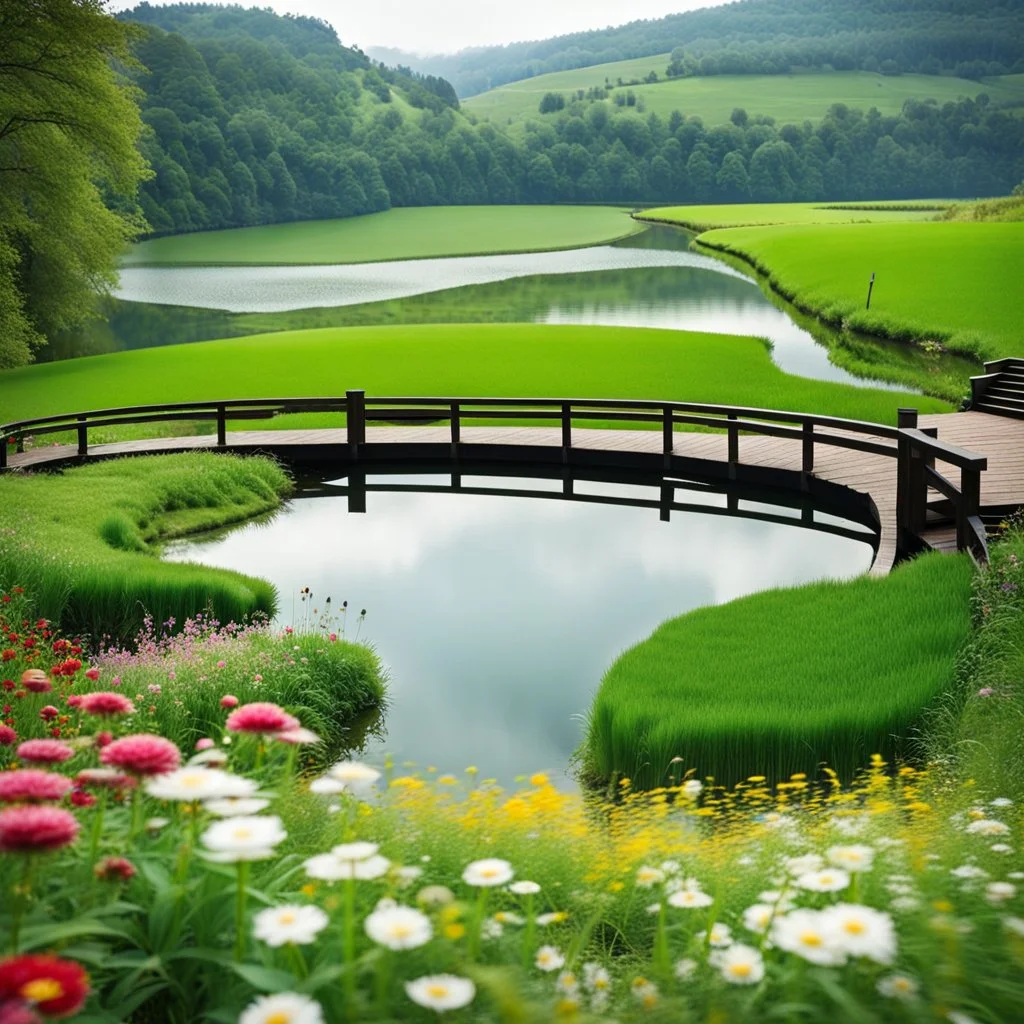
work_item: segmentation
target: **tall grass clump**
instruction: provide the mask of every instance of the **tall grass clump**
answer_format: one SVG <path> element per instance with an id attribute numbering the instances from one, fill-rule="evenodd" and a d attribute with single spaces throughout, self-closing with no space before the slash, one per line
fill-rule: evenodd
<path id="1" fill-rule="evenodd" d="M 1024 523 L 1019 519 L 1010 525 L 1003 539 L 992 546 L 991 564 L 975 573 L 971 606 L 973 625 L 972 636 L 961 652 L 956 684 L 947 697 L 928 712 L 922 738 L 922 749 L 926 758 L 982 785 L 994 785 L 1015 793 L 1024 789 Z"/>
<path id="2" fill-rule="evenodd" d="M 276 593 L 268 582 L 242 574 L 193 564 L 168 564 L 158 558 L 160 544 L 167 539 L 239 521 L 275 508 L 291 485 L 287 474 L 272 460 L 199 453 L 179 455 L 111 460 L 51 474 L 8 474 L 0 478 L 0 579 L 9 586 L 23 585 L 34 593 L 40 614 L 74 632 L 127 638 L 141 628 L 148 613 L 158 621 L 182 621 L 200 611 L 209 611 L 222 621 L 241 621 L 257 612 L 273 613 Z"/>
<path id="3" fill-rule="evenodd" d="M 584 768 L 594 780 L 606 781 L 625 776 L 644 787 L 656 786 L 689 770 L 727 784 L 754 774 L 783 779 L 792 773 L 816 774 L 822 763 L 847 777 L 874 752 L 889 752 L 919 720 L 923 709 L 953 681 L 957 651 L 968 634 L 971 564 L 967 558 L 928 554 L 879 579 L 864 576 L 851 582 L 824 581 L 797 588 L 766 591 L 721 606 L 700 609 L 663 624 L 651 637 L 624 653 L 606 674 L 592 708 L 583 755 Z"/>

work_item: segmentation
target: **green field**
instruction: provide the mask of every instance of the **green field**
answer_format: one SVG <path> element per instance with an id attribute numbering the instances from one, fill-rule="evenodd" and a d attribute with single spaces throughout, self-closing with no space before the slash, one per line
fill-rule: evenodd
<path id="1" fill-rule="evenodd" d="M 467 206 L 402 208 L 365 216 L 321 221 L 306 221 L 178 235 L 148 240 L 135 245 L 125 258 L 125 264 L 146 265 L 345 264 L 433 257 L 556 250 L 581 247 L 619 239 L 641 229 L 621 209 L 603 206 Z"/>
<path id="2" fill-rule="evenodd" d="M 625 81 L 643 77 L 652 69 L 663 78 L 658 83 L 619 87 L 618 91 L 631 91 L 638 99 L 638 107 L 617 107 L 614 102 L 614 91 L 606 103 L 611 111 L 636 111 L 644 116 L 653 112 L 666 119 L 675 109 L 686 116 L 699 116 L 708 126 L 726 122 L 735 108 L 745 109 L 749 115 L 768 115 L 780 122 L 819 121 L 833 103 L 842 103 L 852 108 L 878 108 L 882 114 L 898 114 L 907 99 L 935 100 L 941 104 L 964 96 L 975 97 L 985 92 L 993 103 L 1017 107 L 1024 106 L 1024 75 L 1008 75 L 979 82 L 951 77 L 916 75 L 885 76 L 867 72 L 826 72 L 779 75 L 714 76 L 664 79 L 668 55 L 544 75 L 506 85 L 463 101 L 464 110 L 500 123 L 558 117 L 558 113 L 541 115 L 538 108 L 545 92 L 564 93 L 568 102 L 575 90 L 604 85 L 606 78 L 614 84 L 619 76 Z"/>
<path id="3" fill-rule="evenodd" d="M 830 581 L 753 595 L 719 607 L 699 609 L 663 624 L 653 635 L 622 655 L 606 675 L 591 711 L 583 761 L 595 781 L 626 775 L 645 788 L 665 783 L 673 757 L 684 758 L 683 768 L 728 784 L 755 773 L 781 779 L 796 771 L 815 775 L 821 761 L 848 775 L 876 752 L 890 753 L 893 735 L 905 734 L 920 718 L 922 709 L 952 682 L 957 649 L 968 636 L 971 564 L 967 558 L 928 554 L 882 578 L 861 577 L 849 583 Z"/>
<path id="4" fill-rule="evenodd" d="M 938 399 L 801 378 L 785 374 L 772 363 L 766 346 L 756 339 L 653 329 L 550 325 L 498 324 L 490 325 L 418 325 L 293 331 L 109 354 L 19 368 L 0 375 L 0 420 L 6 421 L 89 408 L 208 399 L 340 395 L 350 388 L 362 388 L 372 395 L 416 395 L 637 398 L 731 403 L 819 413 L 893 423 L 898 406 L 915 405 L 925 412 L 949 411 L 950 406 Z"/>
<path id="5" fill-rule="evenodd" d="M 0 477 L 0 586 L 30 588 L 40 614 L 61 624 L 66 631 L 128 638 L 140 628 L 147 609 L 159 624 L 172 616 L 179 622 L 209 606 L 221 622 L 238 621 L 257 612 L 273 613 L 275 606 L 274 588 L 265 581 L 237 573 L 188 563 L 168 563 L 155 558 L 164 539 L 245 520 L 276 507 L 291 485 L 287 475 L 273 461 L 198 453 L 155 458 L 114 460 L 72 469 L 59 476 L 7 474 Z"/>
<path id="6" fill-rule="evenodd" d="M 692 205 L 652 208 L 635 215 L 638 219 L 658 223 L 674 224 L 698 232 L 708 231 L 715 228 L 803 224 L 898 223 L 913 221 L 933 220 L 953 206 L 952 201 L 938 199 L 901 202 L 829 203 L 771 203 Z"/>
<path id="7" fill-rule="evenodd" d="M 762 271 L 781 294 L 830 323 L 902 340 L 933 340 L 960 352 L 991 358 L 1022 354 L 1021 324 L 1024 320 L 1024 290 L 1021 286 L 1021 268 L 1024 264 L 1024 223 L 943 222 L 919 223 L 738 228 L 710 231 L 697 239 L 703 245 L 742 257 Z M 865 309 L 868 284 L 872 272 L 877 275 L 870 310 Z"/>

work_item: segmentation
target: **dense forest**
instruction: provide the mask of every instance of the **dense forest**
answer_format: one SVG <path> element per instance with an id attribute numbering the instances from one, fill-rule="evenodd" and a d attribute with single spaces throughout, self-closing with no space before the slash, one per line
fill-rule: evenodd
<path id="1" fill-rule="evenodd" d="M 142 186 L 142 210 L 155 233 L 354 215 L 411 205 L 568 201 L 646 202 L 815 200 L 987 195 L 1007 192 L 1024 177 L 1024 121 L 980 99 L 942 105 L 908 102 L 898 117 L 835 106 L 819 124 L 780 125 L 737 109 L 727 125 L 707 125 L 683 112 L 642 118 L 603 104 L 570 103 L 553 123 L 530 122 L 515 140 L 489 123 L 474 124 L 457 109 L 458 101 L 445 81 L 375 64 L 359 51 L 342 46 L 330 27 L 313 19 L 280 17 L 267 11 L 197 5 L 137 8 L 127 16 L 146 25 L 134 49 L 146 71 L 135 75 L 142 91 L 143 153 L 156 173 Z"/>
<path id="2" fill-rule="evenodd" d="M 460 96 L 468 97 L 503 84 L 552 72 L 680 50 L 672 56 L 673 74 L 787 73 L 794 68 L 823 68 L 928 74 L 953 73 L 961 77 L 979 77 L 1024 71 L 1024 0 L 742 0 L 722 6 L 539 41 L 473 49 L 450 55 L 421 59 L 393 50 L 372 50 L 376 57 L 404 63 L 451 81 Z"/>

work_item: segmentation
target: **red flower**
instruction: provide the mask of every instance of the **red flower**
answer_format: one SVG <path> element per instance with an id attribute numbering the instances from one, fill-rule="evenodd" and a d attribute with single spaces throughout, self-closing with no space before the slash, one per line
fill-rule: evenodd
<path id="1" fill-rule="evenodd" d="M 268 702 L 258 702 L 241 706 L 229 715 L 226 722 L 227 729 L 238 732 L 265 733 L 272 733 L 300 727 L 300 723 L 295 717 L 287 713 L 276 704 Z"/>
<path id="2" fill-rule="evenodd" d="M 58 763 L 69 759 L 74 756 L 74 750 L 69 746 L 56 740 L 48 739 L 34 739 L 23 742 L 17 749 L 18 758 L 28 761 L 42 763 Z"/>
<path id="3" fill-rule="evenodd" d="M 59 739 L 61 735 L 61 730 L 58 726 L 51 728 L 50 732 L 51 736 Z"/>
<path id="4" fill-rule="evenodd" d="M 53 687 L 45 673 L 38 669 L 28 669 L 21 675 L 21 684 L 26 690 L 36 693 L 44 693 L 52 691 Z"/>
<path id="5" fill-rule="evenodd" d="M 73 789 L 70 796 L 70 801 L 73 806 L 78 807 L 88 807 L 96 804 L 96 798 L 83 790 L 79 789 Z"/>
<path id="6" fill-rule="evenodd" d="M 135 734 L 113 741 L 101 750 L 100 759 L 106 765 L 122 769 L 134 775 L 145 776 L 163 774 L 176 769 L 180 763 L 180 752 L 176 745 L 163 737 L 150 734 Z"/>
<path id="7" fill-rule="evenodd" d="M 13 803 L 48 801 L 57 801 L 63 798 L 71 787 L 70 779 L 56 773 L 35 769 L 18 769 L 0 773 L 0 802 Z"/>
<path id="8" fill-rule="evenodd" d="M 129 776 L 110 768 L 94 768 L 81 770 L 73 781 L 77 787 L 87 787 L 99 789 L 120 789 L 133 786 L 135 781 Z"/>
<path id="9" fill-rule="evenodd" d="M 81 695 L 75 694 L 71 694 L 66 697 L 66 702 L 69 707 L 76 707 L 80 706 L 82 698 Z"/>
<path id="10" fill-rule="evenodd" d="M 40 718 L 45 721 L 49 721 L 55 718 L 59 715 L 59 709 L 51 705 L 47 705 L 42 708 L 39 713 Z"/>
<path id="11" fill-rule="evenodd" d="M 72 1016 L 82 1007 L 89 993 L 89 977 L 78 963 L 49 955 L 28 954 L 0 960 L 0 998 L 24 1000 L 46 1016 L 56 1018 Z"/>
<path id="12" fill-rule="evenodd" d="M 3 690 L 9 692 L 15 689 L 15 684 L 13 680 L 5 679 L 2 683 Z"/>
<path id="13" fill-rule="evenodd" d="M 18 737 L 16 731 L 8 725 L 0 725 L 0 745 L 5 746 L 9 746 L 16 742 Z"/>
<path id="14" fill-rule="evenodd" d="M 30 853 L 54 850 L 74 842 L 80 827 L 76 818 L 68 811 L 58 808 L 43 806 L 14 806 L 0 812 L 0 851 Z"/>
<path id="15" fill-rule="evenodd" d="M 94 872 L 98 878 L 106 880 L 120 880 L 127 881 L 136 874 L 136 869 L 130 861 L 122 857 L 107 857 L 97 863 L 94 868 Z"/>
<path id="16" fill-rule="evenodd" d="M 7 662 L 13 660 L 16 656 L 16 651 L 12 649 L 8 648 L 3 650 L 2 654 L 0 656 L 3 662 Z"/>
<path id="17" fill-rule="evenodd" d="M 85 673 L 86 678 L 92 681 L 98 680 L 100 676 L 100 670 L 94 667 L 90 667 Z"/>
<path id="18" fill-rule="evenodd" d="M 0 1001 L 0 1024 L 42 1024 L 42 1018 L 36 1014 L 29 1004 L 17 1000 L 15 1001 Z"/>
<path id="19" fill-rule="evenodd" d="M 221 697 L 220 704 L 225 709 L 238 707 L 239 701 L 235 695 L 227 694 Z"/>
<path id="20" fill-rule="evenodd" d="M 102 748 L 110 744 L 113 740 L 113 734 L 108 731 L 101 731 L 95 735 L 95 742 L 97 747 Z"/>
<path id="21" fill-rule="evenodd" d="M 85 713 L 100 716 L 111 716 L 134 713 L 135 707 L 129 699 L 118 693 L 106 691 L 83 694 L 81 698 L 80 707 Z"/>

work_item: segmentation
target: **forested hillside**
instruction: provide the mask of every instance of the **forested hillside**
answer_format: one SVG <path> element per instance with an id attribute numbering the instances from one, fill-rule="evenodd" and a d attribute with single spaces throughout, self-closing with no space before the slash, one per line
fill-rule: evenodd
<path id="1" fill-rule="evenodd" d="M 818 124 L 781 125 L 737 111 L 727 124 L 709 125 L 680 113 L 642 117 L 601 104 L 568 106 L 554 122 L 533 122 L 514 140 L 492 124 L 471 124 L 445 81 L 375 65 L 362 52 L 341 46 L 331 28 L 312 19 L 279 17 L 268 11 L 198 5 L 143 6 L 128 14 L 145 25 L 135 51 L 148 72 L 138 74 L 146 132 L 141 147 L 155 174 L 143 187 L 141 205 L 154 234 L 352 215 L 411 205 L 572 201 L 648 202 L 818 200 L 1005 194 L 1024 177 L 1024 120 L 998 108 L 984 97 L 942 105 L 908 102 L 898 117 L 836 105 Z"/>
<path id="2" fill-rule="evenodd" d="M 471 96 L 502 84 L 551 72 L 664 53 L 679 48 L 671 62 L 674 74 L 702 75 L 747 73 L 778 74 L 798 67 L 936 74 L 946 71 L 962 77 L 983 77 L 1024 70 L 1024 2 L 1020 0 L 766 0 L 741 0 L 722 6 L 539 41 L 473 49 L 435 58 L 419 59 L 405 55 L 407 64 L 450 80 L 461 97 Z M 404 56 L 388 50 L 389 60 Z"/>

